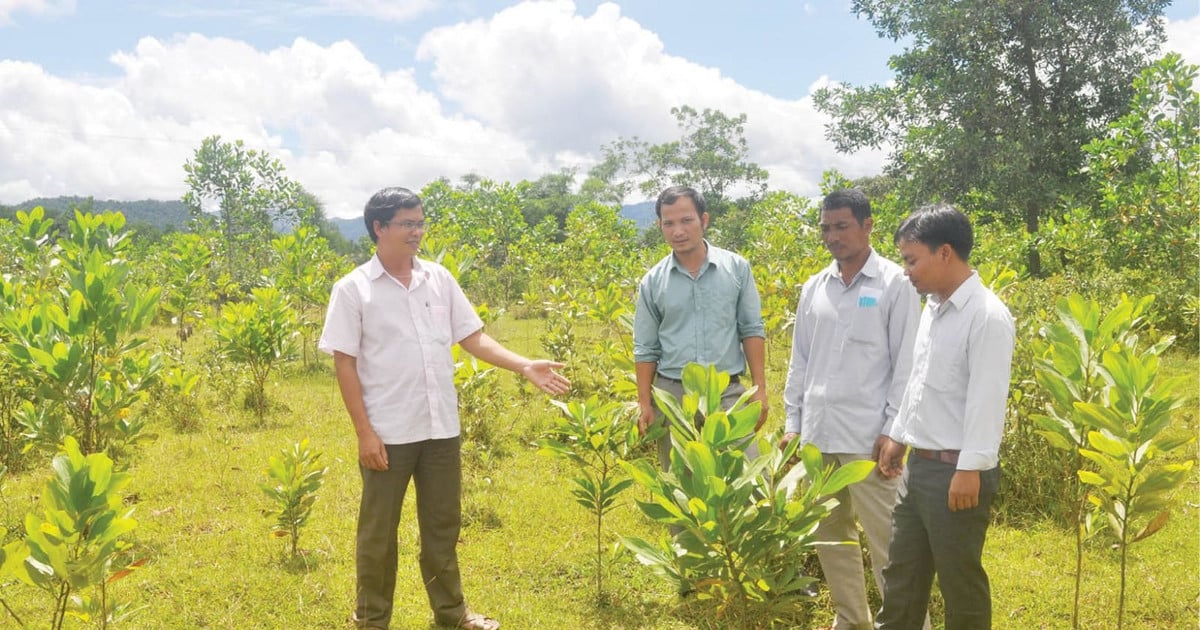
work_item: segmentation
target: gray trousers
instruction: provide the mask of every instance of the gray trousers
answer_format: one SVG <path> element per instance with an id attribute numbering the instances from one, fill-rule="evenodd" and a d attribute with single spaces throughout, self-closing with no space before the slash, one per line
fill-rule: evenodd
<path id="1" fill-rule="evenodd" d="M 415 481 L 417 513 L 420 539 L 420 570 L 431 607 L 438 622 L 455 624 L 466 614 L 466 607 L 462 591 L 456 550 L 461 522 L 461 474 L 460 437 L 386 446 L 389 468 L 385 471 L 370 470 L 360 465 L 363 484 L 356 539 L 357 593 L 355 620 L 359 627 L 387 628 L 391 620 L 396 580 L 398 553 L 397 533 L 403 504 L 410 479 Z"/>
<path id="2" fill-rule="evenodd" d="M 738 380 L 733 379 L 722 393 L 721 402 L 721 408 L 728 411 L 747 389 Z M 656 375 L 654 385 L 670 393 L 678 399 L 682 399 L 684 389 L 681 382 Z M 660 464 L 663 470 L 669 469 L 670 461 L 670 454 L 672 446 L 670 433 L 666 433 L 658 442 Z M 757 456 L 757 447 L 752 444 L 747 452 L 747 457 L 751 459 Z M 662 411 L 658 410 L 657 414 L 659 418 L 663 417 Z"/>
<path id="3" fill-rule="evenodd" d="M 876 628 L 887 630 L 918 630 L 922 627 L 935 573 L 945 602 L 945 630 L 988 630 L 991 626 L 990 582 L 982 565 L 982 554 L 990 517 L 990 509 L 999 486 L 1000 472 L 998 467 L 980 472 L 979 504 L 974 508 L 952 512 L 948 507 L 948 492 L 951 480 L 956 470 L 956 465 L 925 459 L 911 453 L 907 461 L 908 473 L 907 484 L 901 488 L 900 499 L 893 513 L 893 528 L 888 565 L 883 569 L 884 591 L 882 608 L 876 618 Z"/>

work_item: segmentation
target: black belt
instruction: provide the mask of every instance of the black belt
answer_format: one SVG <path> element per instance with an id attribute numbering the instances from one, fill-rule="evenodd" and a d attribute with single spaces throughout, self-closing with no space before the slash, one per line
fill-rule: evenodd
<path id="1" fill-rule="evenodd" d="M 668 377 L 660 373 L 656 373 L 656 377 L 670 382 L 678 384 L 682 384 L 682 380 L 674 378 Z M 730 383 L 736 383 L 741 381 L 742 375 L 741 373 L 737 374 L 730 374 Z"/>

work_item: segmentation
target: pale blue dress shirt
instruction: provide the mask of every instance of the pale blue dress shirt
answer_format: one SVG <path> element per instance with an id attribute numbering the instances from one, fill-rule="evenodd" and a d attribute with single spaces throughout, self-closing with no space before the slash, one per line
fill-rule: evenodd
<path id="1" fill-rule="evenodd" d="M 683 367 L 691 362 L 715 365 L 718 370 L 737 375 L 746 370 L 746 361 L 740 341 L 748 337 L 765 337 L 760 299 L 748 261 L 735 253 L 713 246 L 707 243 L 707 256 L 695 279 L 669 254 L 650 269 L 640 281 L 634 320 L 634 357 L 636 362 L 657 363 L 657 373 L 668 378 L 680 380 Z"/>

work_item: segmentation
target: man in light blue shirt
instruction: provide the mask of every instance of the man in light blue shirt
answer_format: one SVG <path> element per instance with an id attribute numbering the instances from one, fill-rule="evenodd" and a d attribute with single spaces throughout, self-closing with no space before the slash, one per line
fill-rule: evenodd
<path id="1" fill-rule="evenodd" d="M 897 264 L 878 255 L 869 244 L 873 222 L 869 200 L 859 189 L 833 191 L 823 199 L 819 219 L 822 240 L 835 260 L 804 283 L 796 313 L 792 354 L 784 395 L 786 432 L 782 441 L 784 445 L 796 438 L 819 447 L 828 462 L 840 464 L 876 458 L 898 409 L 910 369 L 912 348 L 921 300 Z M 864 576 L 863 558 L 856 520 L 861 524 L 870 547 L 872 568 L 877 587 L 883 592 L 882 569 L 887 563 L 891 532 L 891 517 L 901 479 L 874 474 L 836 494 L 839 503 L 819 525 L 815 538 L 828 544 L 816 548 L 836 611 L 834 630 L 869 630 L 872 624 Z"/>
<path id="2" fill-rule="evenodd" d="M 655 206 L 663 236 L 673 251 L 647 272 L 640 282 L 634 320 L 634 349 L 639 410 L 639 428 L 644 432 L 658 415 L 651 394 L 653 385 L 682 396 L 681 370 L 690 362 L 713 366 L 733 376 L 721 400 L 727 409 L 746 391 L 742 381 L 748 366 L 753 385 L 758 388 L 753 397 L 762 404 L 760 427 L 767 414 L 765 371 L 765 335 L 760 300 L 749 263 L 738 254 L 713 246 L 703 236 L 710 220 L 701 193 L 687 187 L 674 186 L 662 191 Z M 659 441 L 660 460 L 665 468 L 669 464 L 670 436 Z"/>

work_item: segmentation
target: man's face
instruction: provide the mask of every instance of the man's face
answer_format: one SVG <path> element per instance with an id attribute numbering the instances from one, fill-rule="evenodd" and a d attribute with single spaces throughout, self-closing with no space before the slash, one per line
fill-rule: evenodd
<path id="1" fill-rule="evenodd" d="M 423 207 L 417 207 L 398 210 L 388 222 L 376 222 L 376 233 L 380 244 L 396 250 L 405 255 L 415 256 L 419 250 L 421 241 L 425 232 L 423 213 Z"/>
<path id="2" fill-rule="evenodd" d="M 897 244 L 905 274 L 918 292 L 927 295 L 932 294 L 941 296 L 948 263 L 947 250 L 951 247 L 945 244 L 938 248 L 932 249 L 926 244 L 911 240 L 901 239 Z"/>
<path id="3" fill-rule="evenodd" d="M 864 260 L 869 253 L 870 243 L 870 235 L 873 224 L 871 217 L 866 218 L 860 226 L 849 207 L 844 207 L 831 210 L 821 210 L 819 225 L 824 244 L 836 261 L 843 263 Z"/>
<path id="4" fill-rule="evenodd" d="M 664 239 L 670 246 L 676 255 L 685 255 L 703 249 L 703 235 L 708 223 L 708 213 L 699 214 L 691 197 L 679 197 L 674 203 L 664 204 L 661 208 L 659 223 Z"/>

